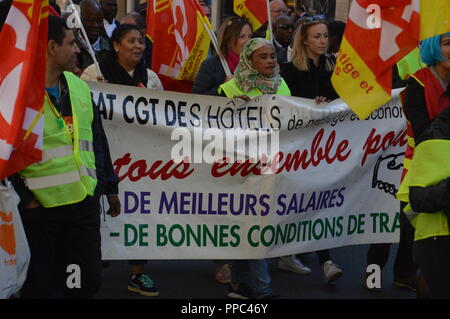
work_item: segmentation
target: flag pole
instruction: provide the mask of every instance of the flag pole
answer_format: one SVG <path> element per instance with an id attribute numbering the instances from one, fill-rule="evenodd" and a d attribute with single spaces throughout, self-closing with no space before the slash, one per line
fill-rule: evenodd
<path id="1" fill-rule="evenodd" d="M 80 17 L 72 0 L 69 0 L 69 1 L 75 12 L 76 21 L 76 25 L 79 25 L 81 29 L 84 40 L 86 43 L 88 47 L 89 52 L 92 58 L 97 71 L 99 75 L 103 78 L 104 78 L 99 66 L 98 62 L 96 58 L 95 53 L 91 45 L 88 37 L 85 30 Z"/>
<path id="2" fill-rule="evenodd" d="M 272 41 L 273 37 L 272 32 L 272 24 L 270 11 L 270 7 L 269 0 L 266 0 L 267 11 L 268 17 L 268 29 L 266 34 L 267 34 L 269 38 L 266 40 Z"/>
<path id="3" fill-rule="evenodd" d="M 207 31 L 213 45 L 218 55 L 220 61 L 225 72 L 226 76 L 231 76 L 232 74 L 226 61 L 219 47 L 217 38 L 212 28 L 212 27 L 206 17 L 206 16 L 202 15 L 200 11 L 201 8 L 197 7 L 197 13 L 198 17 Z"/>

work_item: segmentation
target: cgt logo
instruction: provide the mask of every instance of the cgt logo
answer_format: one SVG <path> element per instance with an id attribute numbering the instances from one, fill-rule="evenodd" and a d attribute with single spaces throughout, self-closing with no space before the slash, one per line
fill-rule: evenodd
<path id="1" fill-rule="evenodd" d="M 14 230 L 14 226 L 12 218 L 12 212 L 8 213 L 3 213 L 5 212 L 0 211 L 0 247 L 10 255 L 16 255 L 16 247 Z"/>

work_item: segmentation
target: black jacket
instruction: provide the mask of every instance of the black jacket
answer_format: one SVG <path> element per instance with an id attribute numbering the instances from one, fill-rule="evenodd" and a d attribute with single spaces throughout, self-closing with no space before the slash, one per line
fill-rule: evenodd
<path id="1" fill-rule="evenodd" d="M 326 65 L 326 58 L 334 60 L 333 56 L 326 55 L 322 55 L 319 60 L 319 67 L 316 67 L 311 59 L 308 60 L 309 64 L 309 71 L 300 71 L 291 62 L 281 65 L 280 69 L 280 73 L 290 89 L 292 96 L 314 99 L 319 96 L 323 96 L 330 100 L 333 100 L 339 97 L 332 85 L 331 78 L 333 71 L 327 71 L 325 67 Z"/>
<path id="2" fill-rule="evenodd" d="M 217 91 L 220 85 L 223 84 L 226 76 L 219 58 L 216 55 L 207 59 L 203 62 L 195 79 L 194 84 L 192 89 L 192 93 L 199 94 L 219 96 Z"/>
<path id="3" fill-rule="evenodd" d="M 92 125 L 93 140 L 97 178 L 97 186 L 94 195 L 98 197 L 103 194 L 118 194 L 118 186 L 119 180 L 114 170 L 111 159 L 108 142 L 105 134 L 100 116 L 99 110 L 93 101 L 92 102 L 94 108 L 93 113 L 94 115 Z M 61 74 L 61 96 L 59 104 L 52 96 L 50 96 L 54 105 L 63 116 L 71 115 L 71 102 L 67 82 L 64 76 Z M 18 174 L 15 174 L 9 177 L 13 185 L 15 190 L 19 196 L 20 200 L 19 207 L 25 207 L 34 197 L 33 193 L 27 188 L 22 177 Z"/>

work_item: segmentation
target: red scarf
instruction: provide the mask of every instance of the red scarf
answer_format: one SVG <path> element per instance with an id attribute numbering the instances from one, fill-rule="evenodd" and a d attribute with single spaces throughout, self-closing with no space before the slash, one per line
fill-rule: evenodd
<path id="1" fill-rule="evenodd" d="M 239 56 L 234 53 L 231 51 L 227 52 L 226 61 L 230 69 L 231 73 L 235 73 L 234 72 L 239 62 Z"/>

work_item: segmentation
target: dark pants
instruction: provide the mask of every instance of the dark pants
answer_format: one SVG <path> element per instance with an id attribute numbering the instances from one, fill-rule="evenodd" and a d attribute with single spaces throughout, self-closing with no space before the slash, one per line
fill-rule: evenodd
<path id="1" fill-rule="evenodd" d="M 319 263 L 322 267 L 326 261 L 331 260 L 330 251 L 328 249 L 324 250 L 316 251 L 316 253 L 319 259 Z"/>
<path id="2" fill-rule="evenodd" d="M 425 278 L 431 298 L 450 298 L 450 236 L 439 236 L 435 237 L 419 240 L 414 243 L 414 258 L 417 264 L 420 268 Z"/>
<path id="3" fill-rule="evenodd" d="M 394 268 L 394 279 L 399 278 L 404 278 L 416 276 L 417 271 L 417 267 L 414 261 L 413 256 L 414 229 L 404 213 L 403 214 L 404 203 L 401 203 L 400 222 L 400 237 L 398 250 L 395 261 Z M 391 245 L 390 243 L 384 243 L 382 244 L 371 244 L 367 256 L 367 265 L 376 264 L 382 268 L 387 264 Z"/>
<path id="4" fill-rule="evenodd" d="M 100 224 L 100 212 L 98 199 L 89 197 L 79 203 L 52 208 L 46 208 L 40 207 L 32 209 L 20 209 L 21 216 L 31 253 L 31 258 L 26 280 L 21 291 L 21 297 L 26 298 L 92 298 L 99 288 L 101 281 L 101 247 Z M 80 280 L 80 288 L 68 288 L 67 283 L 77 283 L 73 276 L 77 272 L 67 267 L 72 264 L 79 266 Z"/>

